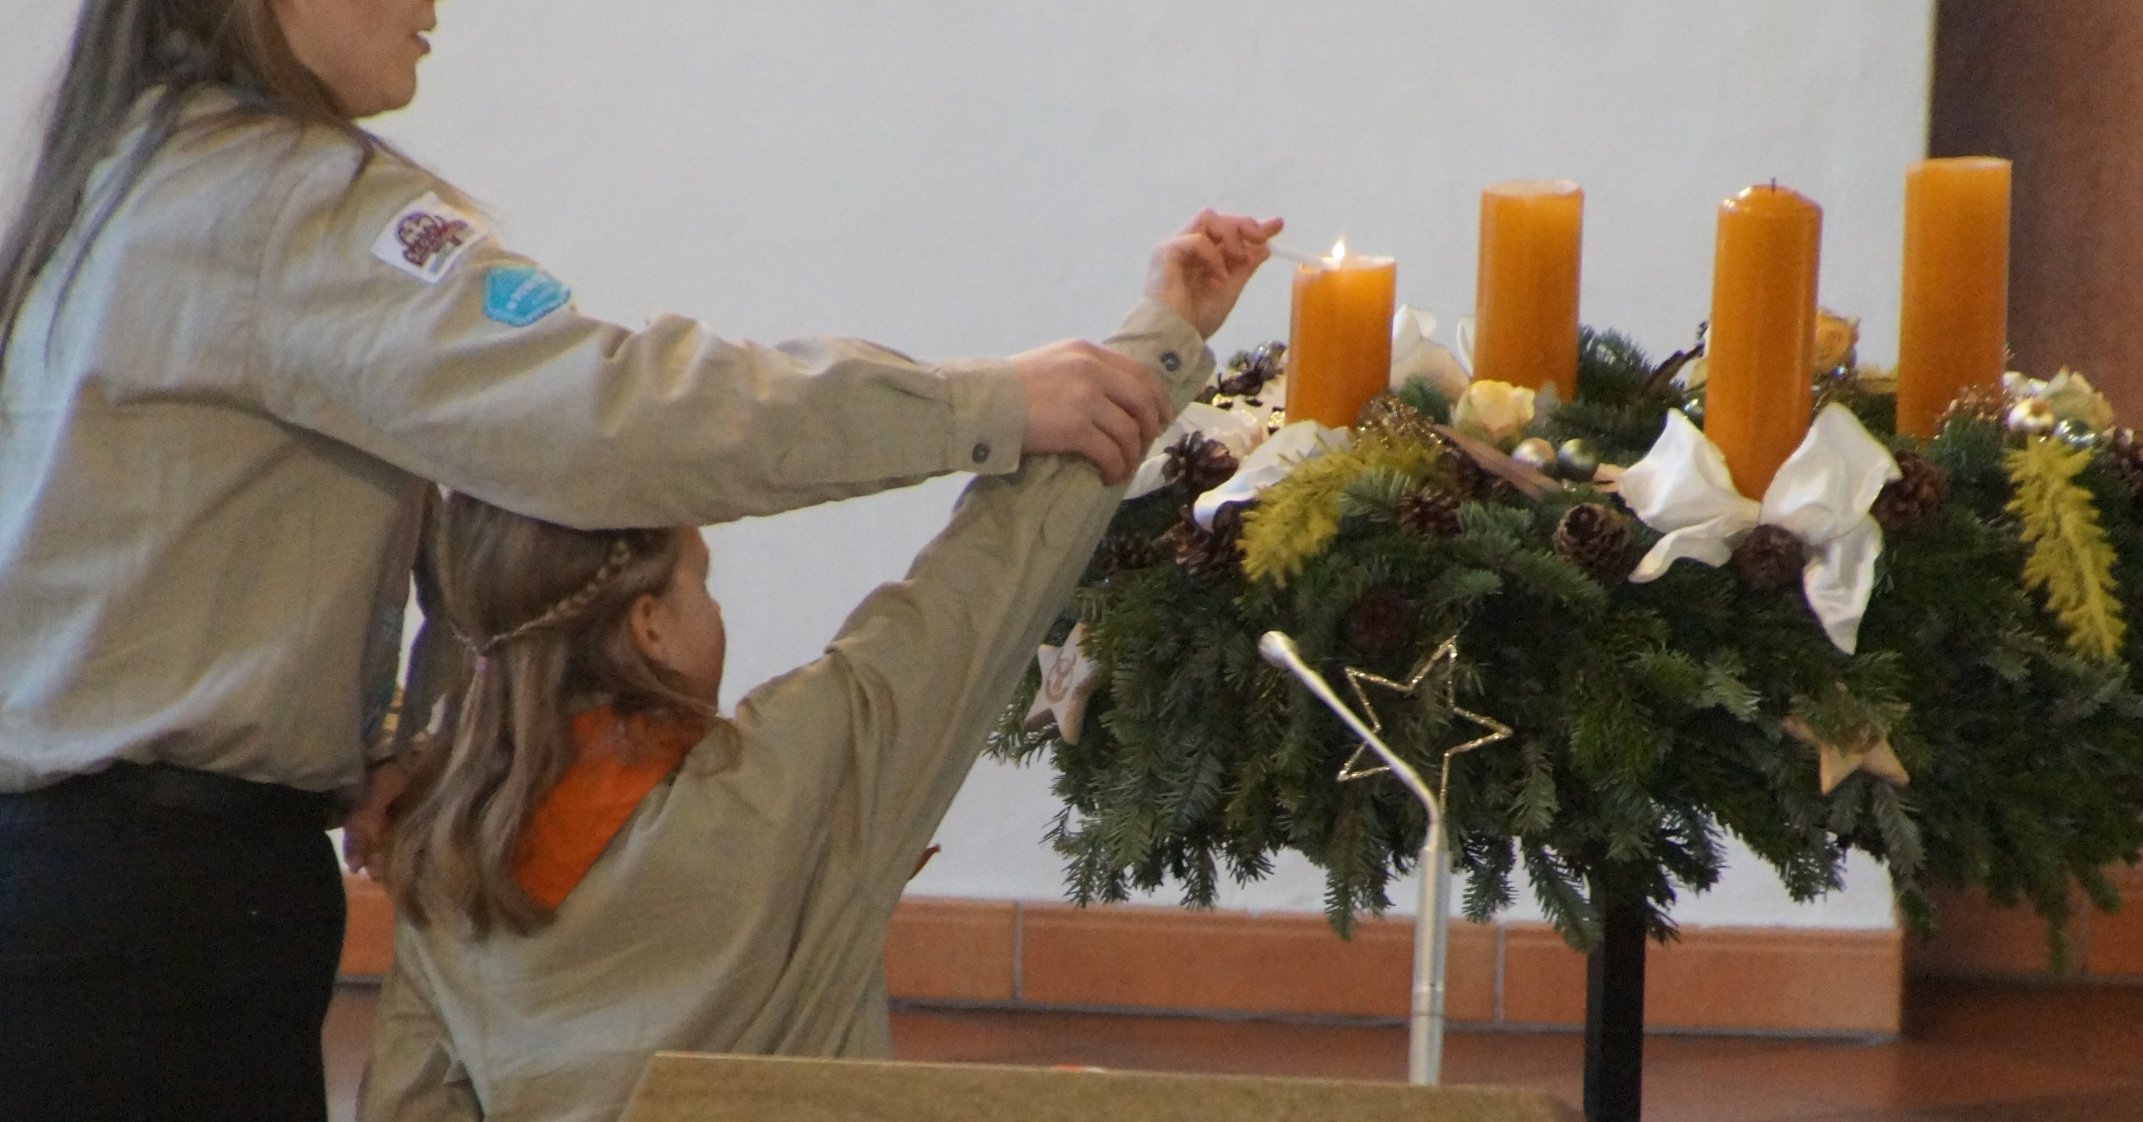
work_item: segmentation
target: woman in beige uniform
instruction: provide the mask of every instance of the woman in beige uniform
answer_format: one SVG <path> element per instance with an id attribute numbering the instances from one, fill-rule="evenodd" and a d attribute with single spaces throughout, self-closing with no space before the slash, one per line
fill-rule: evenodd
<path id="1" fill-rule="evenodd" d="M 572 527 L 699 524 L 776 511 L 952 471 L 1004 474 L 1028 452 L 1076 452 L 1123 478 L 1171 408 L 1160 383 L 1132 358 L 1085 343 L 1056 344 L 1012 358 L 926 366 L 858 341 L 820 339 L 769 347 L 723 340 L 680 318 L 629 331 L 579 314 L 564 283 L 502 245 L 451 187 L 400 157 L 353 122 L 407 104 L 434 19 L 432 0 L 86 0 L 27 199 L 0 247 L 0 1073 L 0 1119 L 316 1119 L 324 1114 L 319 1037 L 343 928 L 339 876 L 322 830 L 353 805 L 350 860 L 362 866 L 395 767 L 380 765 L 412 557 L 433 483 Z"/>

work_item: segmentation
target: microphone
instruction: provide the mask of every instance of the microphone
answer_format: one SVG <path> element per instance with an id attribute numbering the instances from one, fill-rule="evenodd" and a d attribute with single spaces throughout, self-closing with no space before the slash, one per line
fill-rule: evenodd
<path id="1" fill-rule="evenodd" d="M 1420 854 L 1420 892 L 1415 921 L 1415 956 L 1409 1022 L 1409 1082 L 1419 1085 L 1440 1083 L 1443 1046 L 1450 862 L 1445 858 L 1441 802 L 1411 766 L 1403 760 L 1350 708 L 1337 697 L 1323 676 L 1304 662 L 1292 637 L 1273 629 L 1259 638 L 1259 653 L 1267 662 L 1292 674 L 1348 724 L 1422 803 L 1428 821 Z"/>

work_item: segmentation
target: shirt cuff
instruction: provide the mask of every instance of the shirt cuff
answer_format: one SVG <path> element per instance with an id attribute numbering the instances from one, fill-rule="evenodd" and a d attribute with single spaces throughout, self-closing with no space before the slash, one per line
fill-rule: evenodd
<path id="1" fill-rule="evenodd" d="M 946 469 L 984 475 L 1004 474 L 1019 467 L 1026 426 L 1026 398 L 1009 359 L 975 359 L 945 364 L 940 368 L 950 387 L 954 417 L 945 451 Z"/>
<path id="2" fill-rule="evenodd" d="M 1165 304 L 1148 296 L 1135 305 L 1116 332 L 1109 338 L 1108 345 L 1147 362 L 1167 386 L 1172 400 L 1179 408 L 1195 398 L 1215 371 L 1215 359 L 1201 334 L 1186 319 Z"/>

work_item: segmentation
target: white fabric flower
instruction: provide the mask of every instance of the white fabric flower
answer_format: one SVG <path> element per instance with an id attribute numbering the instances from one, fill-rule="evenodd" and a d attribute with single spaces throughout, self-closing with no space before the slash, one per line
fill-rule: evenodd
<path id="1" fill-rule="evenodd" d="M 1457 356 L 1430 338 L 1438 322 L 1432 313 L 1402 305 L 1394 315 L 1392 362 L 1388 388 L 1395 390 L 1415 379 L 1426 380 L 1447 402 L 1458 403 L 1468 387 L 1469 376 Z"/>
<path id="2" fill-rule="evenodd" d="M 1453 423 L 1459 430 L 1498 445 L 1514 440 L 1535 417 L 1536 391 L 1497 381 L 1476 381 L 1469 385 L 1454 410 Z"/>

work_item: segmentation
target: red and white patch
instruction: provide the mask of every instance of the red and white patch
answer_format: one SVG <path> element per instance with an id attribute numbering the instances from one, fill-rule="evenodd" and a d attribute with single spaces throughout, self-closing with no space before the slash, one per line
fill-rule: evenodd
<path id="1" fill-rule="evenodd" d="M 466 251 L 490 235 L 479 220 L 441 201 L 435 193 L 428 193 L 401 210 L 380 234 L 372 248 L 374 256 L 403 272 L 427 283 L 438 283 Z"/>

